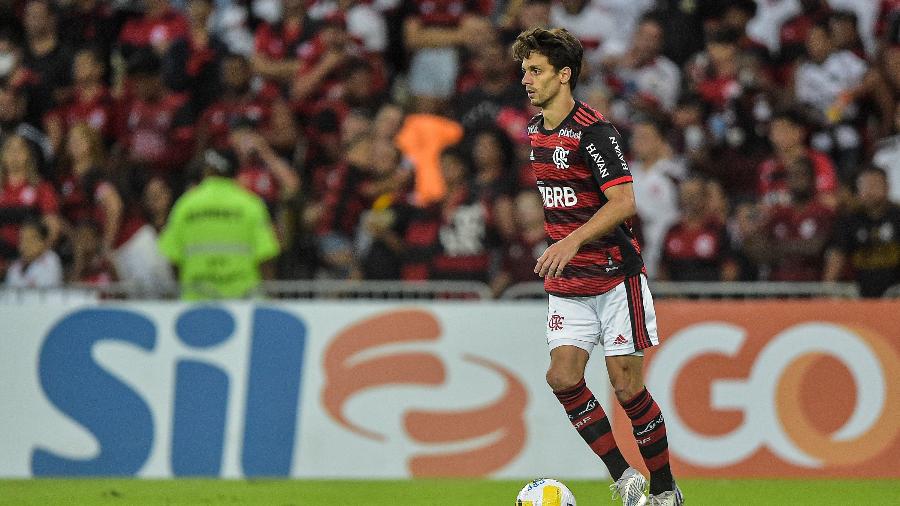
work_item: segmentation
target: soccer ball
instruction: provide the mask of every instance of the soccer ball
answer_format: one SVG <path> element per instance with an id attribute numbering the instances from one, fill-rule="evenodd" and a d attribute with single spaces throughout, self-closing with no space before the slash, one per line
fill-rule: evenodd
<path id="1" fill-rule="evenodd" d="M 553 479 L 541 478 L 534 480 L 526 485 L 519 493 L 516 500 L 516 506 L 576 506 L 576 501 L 574 496 L 570 490 L 561 482 Z"/>

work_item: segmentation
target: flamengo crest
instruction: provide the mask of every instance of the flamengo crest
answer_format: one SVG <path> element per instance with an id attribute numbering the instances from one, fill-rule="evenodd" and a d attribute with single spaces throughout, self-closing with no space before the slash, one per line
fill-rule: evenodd
<path id="1" fill-rule="evenodd" d="M 567 159 L 569 151 L 561 147 L 556 147 L 554 151 L 552 159 L 554 163 L 558 169 L 568 169 L 569 165 Z"/>

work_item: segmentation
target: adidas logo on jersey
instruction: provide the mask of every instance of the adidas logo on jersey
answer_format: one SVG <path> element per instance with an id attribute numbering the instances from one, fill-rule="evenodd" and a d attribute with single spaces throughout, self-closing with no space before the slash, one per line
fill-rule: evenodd
<path id="1" fill-rule="evenodd" d="M 628 340 L 621 334 L 619 334 L 614 340 L 613 344 L 616 345 L 623 345 L 627 344 Z"/>

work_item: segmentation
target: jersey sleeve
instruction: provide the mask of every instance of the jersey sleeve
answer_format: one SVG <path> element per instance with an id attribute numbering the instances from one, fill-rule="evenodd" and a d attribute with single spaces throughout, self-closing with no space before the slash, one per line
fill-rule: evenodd
<path id="1" fill-rule="evenodd" d="M 597 123 L 586 128 L 583 133 L 579 147 L 580 153 L 586 164 L 592 172 L 602 191 L 617 185 L 632 182 L 632 176 L 625 160 L 623 148 L 624 144 L 617 130 L 609 123 Z"/>

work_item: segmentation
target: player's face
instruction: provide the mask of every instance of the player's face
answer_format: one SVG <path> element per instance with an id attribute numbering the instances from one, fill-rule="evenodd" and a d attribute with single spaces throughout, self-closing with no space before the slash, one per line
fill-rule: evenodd
<path id="1" fill-rule="evenodd" d="M 529 99 L 532 105 L 543 108 L 555 98 L 561 87 L 560 72 L 553 67 L 546 56 L 533 51 L 522 63 L 523 76 L 521 82 L 524 86 Z"/>

